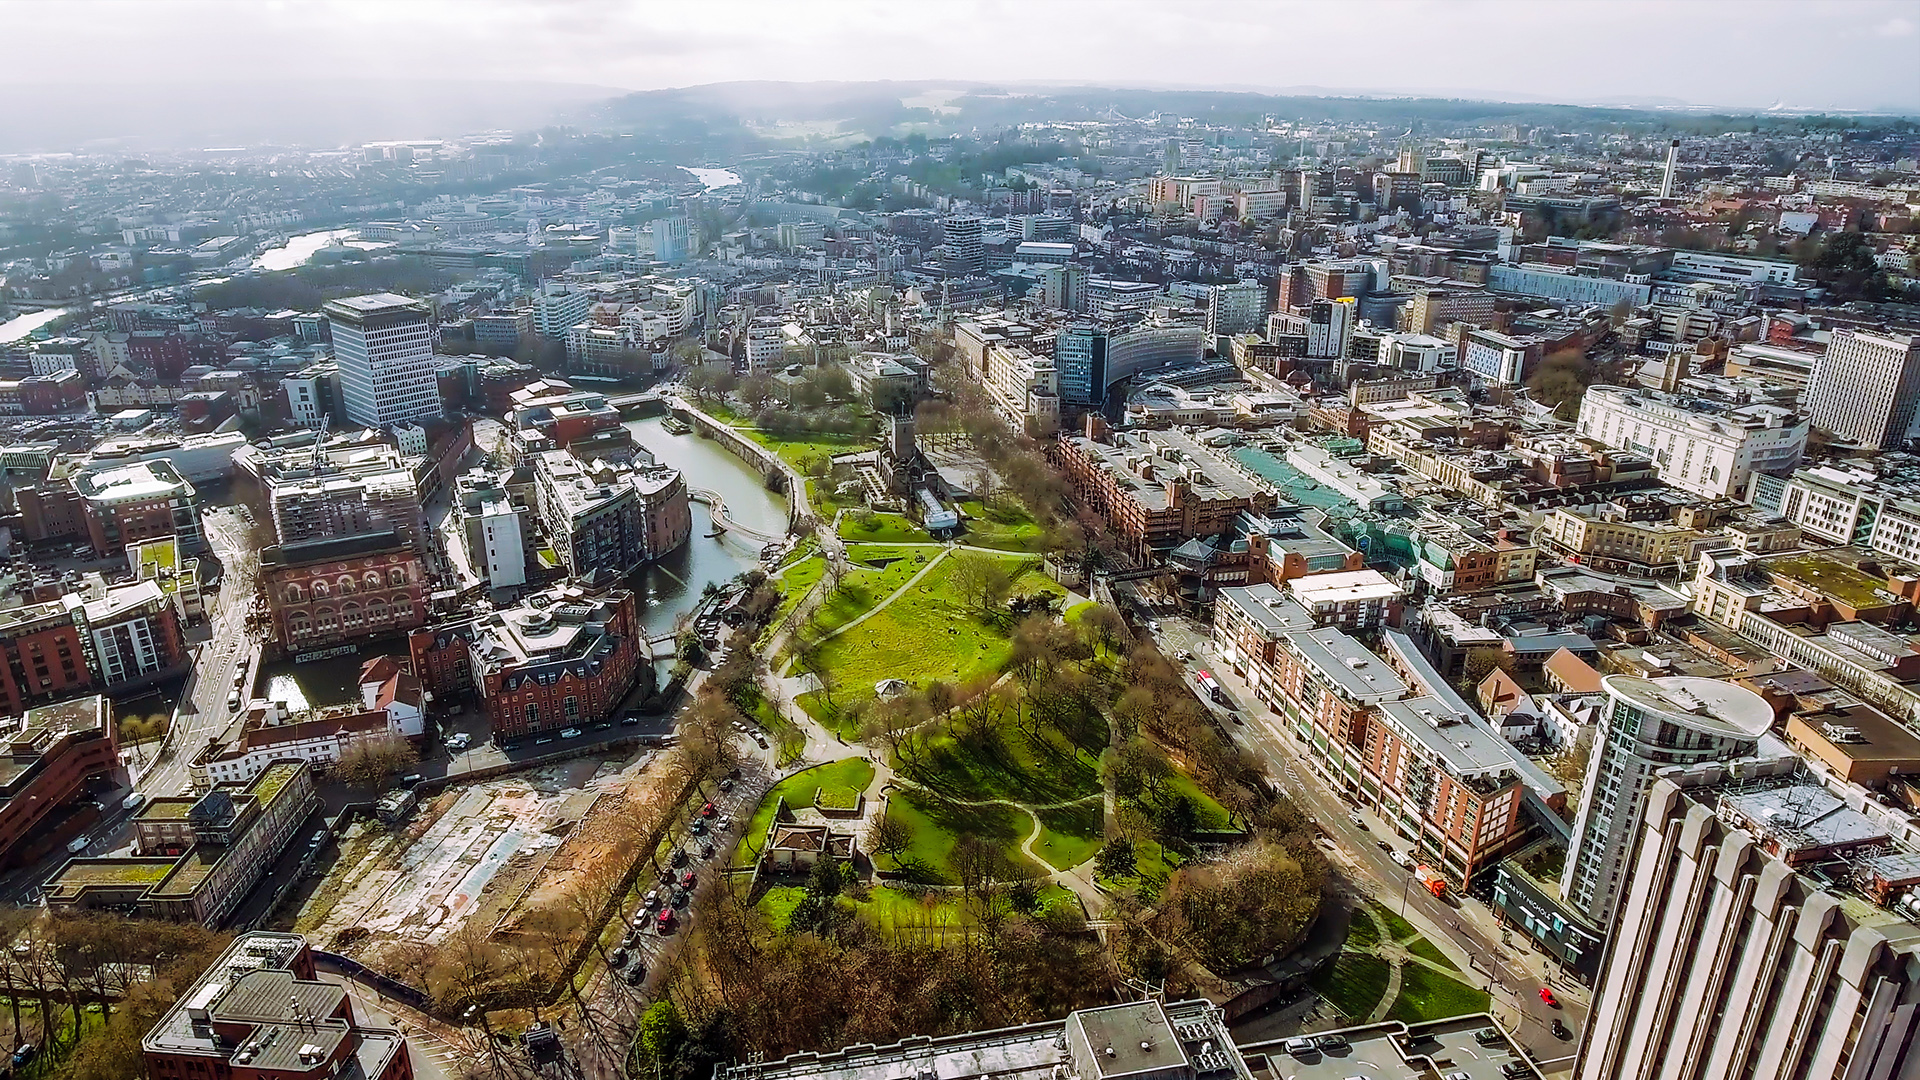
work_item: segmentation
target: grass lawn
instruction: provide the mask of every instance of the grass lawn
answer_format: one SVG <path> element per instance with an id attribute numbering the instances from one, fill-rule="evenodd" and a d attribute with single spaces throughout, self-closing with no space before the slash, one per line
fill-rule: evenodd
<path id="1" fill-rule="evenodd" d="M 966 530 L 961 540 L 968 545 L 1023 552 L 1038 552 L 1042 541 L 1042 530 L 1023 509 L 1016 507 L 1001 507 L 987 508 L 977 501 L 960 503 L 960 509 L 965 515 Z"/>
<path id="2" fill-rule="evenodd" d="M 1092 859 L 1104 842 L 1104 806 L 1100 799 L 1092 799 L 1085 802 L 1057 808 L 1032 811 L 1041 823 L 1041 833 L 1033 845 L 1033 850 L 1055 869 L 1068 869 Z"/>
<path id="3" fill-rule="evenodd" d="M 912 767 L 902 768 L 914 781 L 950 797 L 967 800 L 1005 799 L 1031 803 L 1062 802 L 1101 792 L 1097 758 L 1073 750 L 1056 734 L 1048 730 L 1038 744 L 1010 725 L 1001 726 L 998 739 L 989 747 L 971 747 L 949 734 L 925 739 Z"/>
<path id="4" fill-rule="evenodd" d="M 1322 968 L 1314 976 L 1312 985 L 1350 1019 L 1357 1022 L 1364 1020 L 1379 1003 L 1390 979 L 1391 964 L 1381 957 L 1352 952 L 1342 952 L 1333 964 Z"/>
<path id="5" fill-rule="evenodd" d="M 756 906 L 771 926 L 783 931 L 787 928 L 791 913 L 805 895 L 807 889 L 803 886 L 772 886 L 761 898 Z"/>
<path id="6" fill-rule="evenodd" d="M 953 594 L 950 579 L 953 563 L 947 561 L 862 624 L 824 643 L 824 659 L 844 695 L 870 694 L 876 682 L 895 677 L 922 686 L 937 679 L 957 684 L 977 674 L 998 670 L 1008 654 L 1009 642 L 1003 629 L 981 623 Z"/>
<path id="7" fill-rule="evenodd" d="M 772 820 L 779 798 L 784 797 L 790 808 L 812 807 L 815 791 L 822 788 L 852 789 L 863 792 L 874 780 L 874 770 L 871 764 L 860 758 L 852 758 L 823 765 L 797 773 L 769 790 L 747 824 L 735 854 L 734 866 L 753 866 Z"/>
<path id="8" fill-rule="evenodd" d="M 1231 817 L 1227 810 L 1215 800 L 1200 790 L 1196 782 L 1185 773 L 1176 770 L 1166 778 L 1166 799 L 1175 794 L 1185 795 L 1195 806 L 1197 827 L 1203 830 L 1223 830 L 1231 827 Z"/>
<path id="9" fill-rule="evenodd" d="M 911 792 L 895 791 L 888 802 L 888 814 L 906 825 L 913 839 L 899 858 L 883 854 L 875 856 L 876 864 L 888 870 L 917 867 L 930 884 L 959 884 L 959 878 L 950 861 L 960 836 L 975 837 L 997 845 L 1010 863 L 1009 874 L 1020 877 L 1039 877 L 1045 873 L 1019 850 L 1020 843 L 1031 831 L 1031 821 L 1025 812 L 1005 806 L 963 806 Z"/>
<path id="10" fill-rule="evenodd" d="M 1448 970 L 1456 972 L 1460 970 L 1440 949 L 1429 940 L 1420 936 L 1405 946 L 1411 954 L 1432 962 Z"/>
<path id="11" fill-rule="evenodd" d="M 1362 906 L 1354 911 L 1344 947 L 1350 950 L 1365 952 L 1376 952 L 1381 940 L 1379 928 L 1375 921 L 1368 917 L 1369 906 Z"/>
<path id="12" fill-rule="evenodd" d="M 863 546 L 851 548 L 849 553 L 852 566 L 839 583 L 834 592 L 814 613 L 812 623 L 821 633 L 827 633 L 861 616 L 892 594 L 942 553 L 936 550 Z"/>
<path id="13" fill-rule="evenodd" d="M 1405 941 L 1419 933 L 1412 925 L 1399 915 L 1386 907 L 1376 906 L 1375 910 L 1390 936 L 1397 941 Z"/>
<path id="14" fill-rule="evenodd" d="M 1386 1019 L 1417 1023 L 1471 1013 L 1486 1012 L 1490 1006 L 1490 996 L 1479 989 L 1416 964 L 1405 964 L 1402 968 L 1401 991 L 1386 1015 Z"/>
<path id="15" fill-rule="evenodd" d="M 931 535 L 903 515 L 892 513 L 874 513 L 870 525 L 862 525 L 855 519 L 860 515 L 850 514 L 841 517 L 838 523 L 838 535 L 851 542 L 872 542 L 895 543 L 909 542 L 922 543 L 932 542 Z"/>

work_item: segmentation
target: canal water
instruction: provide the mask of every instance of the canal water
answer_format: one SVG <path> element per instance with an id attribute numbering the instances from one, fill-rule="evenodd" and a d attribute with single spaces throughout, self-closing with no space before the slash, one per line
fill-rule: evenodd
<path id="1" fill-rule="evenodd" d="M 725 501 L 729 514 L 738 525 L 771 535 L 785 534 L 787 521 L 787 497 L 766 488 L 758 472 L 714 442 L 694 434 L 676 435 L 662 427 L 663 417 L 626 422 L 637 443 L 653 453 L 660 462 L 681 470 L 689 487 L 713 490 Z M 712 527 L 709 507 L 697 502 L 692 506 L 693 526 L 689 544 L 639 572 L 636 585 L 643 625 L 651 636 L 671 631 L 677 617 L 697 604 L 707 582 L 724 583 L 758 562 L 760 542 L 743 536 L 709 537 Z"/>

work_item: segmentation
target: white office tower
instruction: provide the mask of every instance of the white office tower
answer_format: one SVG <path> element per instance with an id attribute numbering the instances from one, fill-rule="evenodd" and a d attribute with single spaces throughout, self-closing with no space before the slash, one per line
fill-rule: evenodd
<path id="1" fill-rule="evenodd" d="M 1582 797 L 1562 875 L 1561 892 L 1568 903 L 1598 926 L 1608 926 L 1637 838 L 1647 792 L 1658 769 L 1751 756 L 1773 720 L 1773 710 L 1759 694 L 1732 683 L 1701 677 L 1642 678 L 1612 674 L 1601 681 L 1608 700 L 1593 744 Z"/>
<path id="2" fill-rule="evenodd" d="M 689 256 L 690 242 L 690 225 L 687 217 L 680 215 L 672 215 L 652 222 L 653 238 L 653 256 L 656 261 L 672 264 L 684 263 Z"/>
<path id="3" fill-rule="evenodd" d="M 339 373 L 343 409 L 349 422 L 384 429 L 406 421 L 441 416 L 442 409 L 427 310 L 404 296 L 382 293 L 330 301 L 323 308 L 331 326 L 333 350 Z"/>
<path id="4" fill-rule="evenodd" d="M 594 293 L 559 281 L 545 281 L 533 301 L 534 329 L 541 337 L 562 341 L 570 328 L 586 320 L 596 297 Z"/>
<path id="5" fill-rule="evenodd" d="M 1210 290 L 1207 331 L 1210 336 L 1234 335 L 1259 332 L 1265 325 L 1267 287 L 1256 280 L 1214 285 Z"/>
<path id="6" fill-rule="evenodd" d="M 945 219 L 943 226 L 943 240 L 950 266 L 955 270 L 968 274 L 978 274 L 984 270 L 983 222 L 979 217 L 958 216 Z"/>
<path id="7" fill-rule="evenodd" d="M 782 320 L 773 316 L 761 316 L 753 319 L 747 330 L 747 374 L 752 375 L 772 374 L 784 365 L 786 339 Z"/>
<path id="8" fill-rule="evenodd" d="M 1920 402 L 1920 336 L 1870 333 L 1846 328 L 1833 330 L 1827 351 L 1814 363 L 1805 396 L 1808 417 L 1814 426 L 1830 432 L 1841 443 L 1871 448 L 1892 448 L 1901 445 L 1910 434 Z"/>
<path id="9" fill-rule="evenodd" d="M 1909 822 L 1871 801 L 1830 791 L 1789 762 L 1673 770 L 1652 783 L 1642 827 L 1631 834 L 1635 853 L 1618 920 L 1612 931 L 1574 1075 L 1579 1080 L 1908 1080 L 1920 1073 L 1920 898 L 1913 885 L 1920 868 Z"/>
<path id="10" fill-rule="evenodd" d="M 1307 356 L 1311 358 L 1342 360 L 1346 358 L 1356 319 L 1356 304 L 1352 298 L 1342 297 L 1331 299 L 1316 299 L 1311 302 L 1306 320 Z"/>

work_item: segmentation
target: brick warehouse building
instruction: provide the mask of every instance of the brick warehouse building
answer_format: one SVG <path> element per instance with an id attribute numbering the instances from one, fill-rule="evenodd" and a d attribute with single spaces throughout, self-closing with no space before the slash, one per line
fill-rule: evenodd
<path id="1" fill-rule="evenodd" d="M 303 654 L 417 629 L 427 621 L 429 584 L 418 554 L 393 530 L 266 547 L 261 554 L 261 576 L 276 642 L 289 654 Z"/>
<path id="2" fill-rule="evenodd" d="M 256 931 L 239 935 L 220 958 L 182 994 L 141 1041 L 147 1076 L 162 1080 L 413 1080 L 407 1040 L 394 1030 L 362 1026 L 345 986 L 318 980 L 308 944 L 301 935 Z"/>
<path id="3" fill-rule="evenodd" d="M 643 665 L 650 665 L 633 593 L 622 588 L 596 594 L 570 583 L 535 594 L 516 607 L 417 631 L 409 638 L 413 669 L 439 701 L 477 695 L 488 716 L 496 742 L 604 719 L 612 715 L 632 687 Z"/>

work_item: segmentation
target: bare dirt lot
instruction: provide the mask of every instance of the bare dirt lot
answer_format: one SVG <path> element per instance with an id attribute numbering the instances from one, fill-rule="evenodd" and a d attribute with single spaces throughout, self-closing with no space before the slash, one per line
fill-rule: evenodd
<path id="1" fill-rule="evenodd" d="M 564 924 L 576 928 L 592 920 L 646 849 L 647 825 L 664 820 L 684 787 L 678 768 L 668 758 L 585 757 L 511 776 L 450 788 L 423 804 L 411 820 L 395 831 L 372 819 L 359 818 L 340 834 L 335 862 L 302 903 L 292 925 L 321 948 L 346 955 L 421 987 L 437 954 L 480 940 L 505 945 Z"/>

